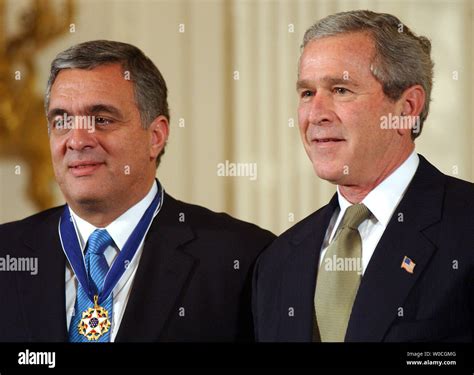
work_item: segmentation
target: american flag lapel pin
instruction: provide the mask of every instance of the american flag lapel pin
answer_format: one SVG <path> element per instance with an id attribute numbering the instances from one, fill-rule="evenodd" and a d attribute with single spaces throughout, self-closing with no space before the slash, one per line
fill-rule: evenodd
<path id="1" fill-rule="evenodd" d="M 401 268 L 402 268 L 406 271 L 411 274 L 413 274 L 414 267 L 416 266 L 416 263 L 412 261 L 409 257 L 406 256 L 405 255 L 401 264 Z"/>

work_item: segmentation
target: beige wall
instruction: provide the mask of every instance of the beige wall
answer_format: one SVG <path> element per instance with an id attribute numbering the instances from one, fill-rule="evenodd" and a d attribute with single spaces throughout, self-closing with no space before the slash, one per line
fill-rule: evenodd
<path id="1" fill-rule="evenodd" d="M 227 211 L 233 215 L 280 233 L 327 202 L 334 191 L 334 187 L 314 176 L 311 165 L 300 143 L 297 124 L 295 82 L 300 43 L 305 29 L 318 19 L 333 12 L 361 8 L 393 13 L 418 33 L 428 36 L 432 41 L 435 65 L 435 80 L 431 110 L 421 137 L 417 142 L 417 149 L 445 173 L 452 174 L 457 169 L 457 177 L 474 181 L 473 70 L 473 49 L 474 2 L 469 0 L 431 1 L 143 1 L 107 1 L 77 0 L 76 32 L 62 37 L 46 49 L 37 61 L 40 74 L 37 90 L 42 91 L 47 80 L 48 66 L 56 53 L 77 42 L 95 39 L 114 39 L 138 45 L 157 64 L 168 84 L 172 120 L 170 138 L 164 160 L 157 174 L 167 191 L 179 199 L 203 205 L 217 211 Z M 0 223 L 21 218 L 37 211 L 23 193 L 28 173 L 17 176 L 13 172 L 14 166 L 23 162 L 19 159 L 2 159 L 0 163 Z M 217 164 L 226 160 L 241 163 L 257 163 L 257 178 L 254 182 L 248 177 L 222 177 L 217 175 Z M 179 24 L 185 24 L 185 33 L 179 33 Z M 453 80 L 453 71 L 458 71 L 459 79 Z M 184 128 L 178 125 L 180 119 L 184 119 Z M 58 204 L 62 202 L 61 195 L 57 192 Z M 234 79 L 237 71 L 240 79 Z"/>

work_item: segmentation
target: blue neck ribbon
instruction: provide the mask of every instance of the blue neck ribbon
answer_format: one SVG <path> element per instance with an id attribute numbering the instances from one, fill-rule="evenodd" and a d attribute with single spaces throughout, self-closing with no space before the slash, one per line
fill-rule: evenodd
<path id="1" fill-rule="evenodd" d="M 157 179 L 158 191 L 153 200 L 146 210 L 139 222 L 127 240 L 123 248 L 112 264 L 105 278 L 102 289 L 98 291 L 94 290 L 87 274 L 84 258 L 71 214 L 67 204 L 61 216 L 59 224 L 59 232 L 63 250 L 78 280 L 92 302 L 94 302 L 94 296 L 98 294 L 98 303 L 99 305 L 106 300 L 126 270 L 138 249 L 138 248 L 149 228 L 155 215 L 160 211 L 163 201 L 163 189 Z"/>

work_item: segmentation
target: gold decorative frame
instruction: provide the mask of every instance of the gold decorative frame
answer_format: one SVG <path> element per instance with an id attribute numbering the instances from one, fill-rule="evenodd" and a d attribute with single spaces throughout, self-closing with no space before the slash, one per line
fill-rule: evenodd
<path id="1" fill-rule="evenodd" d="M 44 109 L 43 98 L 34 91 L 37 78 L 35 59 L 45 46 L 60 35 L 69 32 L 72 23 L 74 10 L 73 1 L 69 0 L 64 1 L 60 12 L 53 8 L 53 3 L 48 0 L 33 0 L 28 9 L 22 12 L 19 18 L 20 32 L 13 36 L 8 36 L 6 23 L 7 5 L 6 0 L 0 0 L 0 157 L 19 157 L 27 164 L 30 174 L 28 184 L 27 194 L 39 209 L 51 207 L 54 203 L 52 184 L 54 179 L 51 163 L 46 119 Z"/>

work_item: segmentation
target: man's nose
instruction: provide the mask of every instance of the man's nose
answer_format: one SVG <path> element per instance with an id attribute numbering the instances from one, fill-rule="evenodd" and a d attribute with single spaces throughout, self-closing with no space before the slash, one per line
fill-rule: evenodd
<path id="1" fill-rule="evenodd" d="M 92 133 L 89 129 L 83 128 L 75 127 L 69 131 L 67 143 L 67 147 L 72 150 L 82 150 L 86 148 L 91 148 L 96 147 L 97 141 L 93 131 Z"/>
<path id="2" fill-rule="evenodd" d="M 322 92 L 317 92 L 313 97 L 311 101 L 310 109 L 308 119 L 311 124 L 322 124 L 325 122 L 333 122 L 335 115 L 333 109 L 334 109 L 332 100 L 329 94 Z"/>

